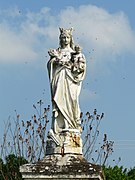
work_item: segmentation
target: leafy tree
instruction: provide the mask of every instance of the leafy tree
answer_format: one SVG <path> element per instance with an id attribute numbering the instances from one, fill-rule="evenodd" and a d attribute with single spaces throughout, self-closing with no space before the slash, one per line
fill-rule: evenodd
<path id="1" fill-rule="evenodd" d="M 2 159 L 0 157 L 0 179 L 2 180 L 6 178 L 4 176 L 6 171 L 5 170 L 5 166 Z"/>
<path id="2" fill-rule="evenodd" d="M 22 176 L 20 172 L 19 171 L 19 167 L 22 165 L 27 163 L 28 161 L 22 157 L 18 157 L 13 154 L 11 154 L 7 156 L 5 162 L 5 164 L 1 158 L 0 161 L 0 180 L 21 180 L 22 178 Z"/>
<path id="3" fill-rule="evenodd" d="M 128 175 L 131 180 L 135 180 L 135 167 L 133 168 L 128 171 Z"/>
<path id="4" fill-rule="evenodd" d="M 103 168 L 106 179 L 107 180 L 131 180 L 128 176 L 127 169 L 123 169 L 123 166 L 119 167 L 118 166 L 110 167 L 112 166 L 106 167 L 104 166 Z"/>

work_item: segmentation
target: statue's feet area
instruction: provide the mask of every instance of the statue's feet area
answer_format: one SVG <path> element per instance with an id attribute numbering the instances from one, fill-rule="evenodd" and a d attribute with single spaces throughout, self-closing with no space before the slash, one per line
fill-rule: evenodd
<path id="1" fill-rule="evenodd" d="M 64 156 L 66 154 L 71 154 L 82 155 L 82 142 L 81 138 L 80 131 L 79 131 L 75 129 L 64 129 L 57 135 L 55 135 L 52 130 L 50 132 L 46 142 L 46 155 L 51 155 L 58 154 L 62 156 Z"/>

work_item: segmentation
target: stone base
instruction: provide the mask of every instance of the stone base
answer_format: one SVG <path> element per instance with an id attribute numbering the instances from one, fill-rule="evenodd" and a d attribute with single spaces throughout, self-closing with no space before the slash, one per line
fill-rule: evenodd
<path id="1" fill-rule="evenodd" d="M 103 174 L 101 166 L 88 163 L 81 155 L 66 155 L 62 157 L 61 155 L 48 155 L 41 161 L 36 162 L 38 163 L 32 164 L 27 164 L 20 167 L 20 172 L 21 172 L 24 179 L 25 180 L 47 180 L 51 179 L 55 180 L 59 179 L 63 180 L 76 179 L 84 180 L 82 179 L 89 180 L 87 179 L 96 180 L 103 180 L 105 179 Z"/>

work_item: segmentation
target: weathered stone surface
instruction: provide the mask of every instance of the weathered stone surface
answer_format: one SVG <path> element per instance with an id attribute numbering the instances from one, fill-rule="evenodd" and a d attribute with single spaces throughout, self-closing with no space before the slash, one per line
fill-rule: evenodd
<path id="1" fill-rule="evenodd" d="M 43 159 L 44 160 L 38 162 L 35 164 L 28 164 L 21 166 L 20 170 L 25 180 L 32 179 L 76 179 L 91 179 L 104 180 L 104 176 L 103 175 L 101 166 L 88 163 L 81 155 L 66 155 L 63 157 L 60 155 L 51 155 L 47 156 Z"/>
<path id="2" fill-rule="evenodd" d="M 82 142 L 81 135 L 79 131 L 80 130 L 74 129 L 65 129 L 60 132 L 61 144 L 58 144 L 53 141 L 52 137 L 50 137 L 48 136 L 46 143 L 46 155 L 52 155 L 59 154 L 63 156 L 66 154 L 71 154 L 82 155 Z"/>

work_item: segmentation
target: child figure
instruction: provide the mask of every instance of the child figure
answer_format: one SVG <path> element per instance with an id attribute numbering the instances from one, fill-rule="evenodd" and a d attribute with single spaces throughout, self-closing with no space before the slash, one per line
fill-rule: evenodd
<path id="1" fill-rule="evenodd" d="M 72 53 L 72 61 L 73 63 L 72 68 L 72 72 L 76 74 L 77 73 L 78 74 L 84 71 L 85 65 L 85 58 L 81 51 L 82 51 L 82 48 L 78 45 L 75 46 L 75 51 L 76 52 Z"/>

